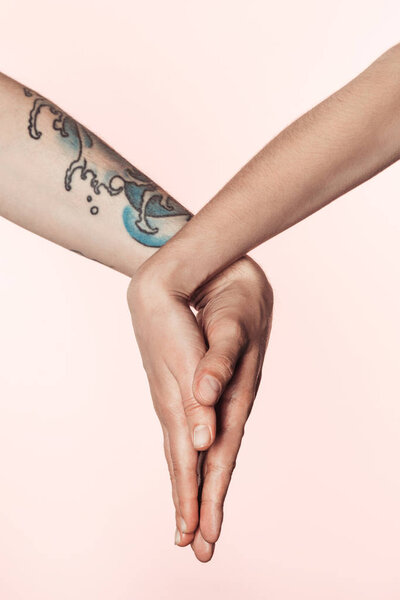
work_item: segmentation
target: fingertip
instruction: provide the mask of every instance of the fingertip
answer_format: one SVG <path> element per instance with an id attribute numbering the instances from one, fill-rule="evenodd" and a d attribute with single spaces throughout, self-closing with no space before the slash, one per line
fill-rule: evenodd
<path id="1" fill-rule="evenodd" d="M 201 533 L 203 538 L 207 543 L 211 544 L 215 544 L 218 540 L 220 536 L 221 530 L 221 528 L 218 528 L 218 530 L 211 530 L 206 528 L 206 529 L 200 527 Z"/>
<path id="2" fill-rule="evenodd" d="M 211 548 L 213 549 L 209 551 L 207 550 L 206 552 L 202 553 L 194 551 L 197 559 L 201 562 L 203 563 L 207 563 L 212 559 L 214 552 L 214 548 Z"/>
<path id="3" fill-rule="evenodd" d="M 209 374 L 202 374 L 195 382 L 194 389 L 193 391 L 196 399 L 199 402 L 207 406 L 211 406 L 215 405 L 218 400 L 222 390 L 222 385 L 218 379 L 214 376 Z"/>
<path id="4" fill-rule="evenodd" d="M 174 543 L 179 546 L 181 544 L 182 536 L 182 535 L 179 529 L 177 528 L 176 527 L 175 534 Z"/>
<path id="5" fill-rule="evenodd" d="M 193 444 L 195 449 L 199 451 L 203 451 L 208 449 L 212 444 L 215 438 L 215 434 L 212 429 L 209 425 L 201 425 L 194 426 L 193 435 Z"/>
<path id="6" fill-rule="evenodd" d="M 192 541 L 191 546 L 197 558 L 200 562 L 205 563 L 209 562 L 213 556 L 215 547 L 214 544 L 210 544 L 203 538 L 199 529 L 198 529 L 195 534 L 193 542 Z"/>
<path id="7" fill-rule="evenodd" d="M 208 501 L 203 498 L 200 509 L 200 513 L 199 528 L 204 540 L 211 544 L 215 544 L 219 538 L 221 533 L 223 518 L 223 509 L 222 502 Z"/>
<path id="8" fill-rule="evenodd" d="M 215 544 L 219 538 L 221 533 L 223 516 L 222 511 L 213 512 L 205 510 L 202 506 L 199 529 L 204 540 L 210 544 Z"/>
<path id="9" fill-rule="evenodd" d="M 179 502 L 181 516 L 177 520 L 177 527 L 181 534 L 194 535 L 199 523 L 199 512 L 197 500 L 193 500 L 189 499 L 185 500 L 181 498 Z"/>
<path id="10" fill-rule="evenodd" d="M 194 538 L 194 533 L 184 533 L 179 530 L 179 528 L 176 528 L 174 541 L 175 545 L 180 546 L 178 547 L 183 547 L 187 546 L 193 542 Z"/>

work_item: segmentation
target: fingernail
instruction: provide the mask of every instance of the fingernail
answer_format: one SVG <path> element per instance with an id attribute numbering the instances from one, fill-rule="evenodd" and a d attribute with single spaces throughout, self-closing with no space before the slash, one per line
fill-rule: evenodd
<path id="1" fill-rule="evenodd" d="M 175 537 L 175 544 L 178 545 L 181 541 L 181 536 L 180 532 L 178 528 L 176 528 Z"/>
<path id="2" fill-rule="evenodd" d="M 211 440 L 211 432 L 209 427 L 205 425 L 199 425 L 195 427 L 193 436 L 194 440 L 193 442 L 195 448 L 199 449 L 209 444 Z"/>
<path id="3" fill-rule="evenodd" d="M 181 517 L 180 520 L 180 529 L 182 533 L 186 533 L 187 529 L 185 520 Z"/>
<path id="4" fill-rule="evenodd" d="M 221 390 L 221 386 L 219 382 L 215 377 L 208 375 L 204 375 L 201 379 L 199 383 L 199 393 L 201 397 L 205 402 L 210 403 L 216 402 Z"/>

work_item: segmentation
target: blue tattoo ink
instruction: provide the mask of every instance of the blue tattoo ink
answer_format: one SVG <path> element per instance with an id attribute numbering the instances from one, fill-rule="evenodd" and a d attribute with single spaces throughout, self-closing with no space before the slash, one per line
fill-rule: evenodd
<path id="1" fill-rule="evenodd" d="M 142 231 L 137 225 L 139 214 L 132 206 L 128 205 L 124 207 L 122 215 L 125 227 L 130 236 L 140 243 L 150 247 L 160 247 L 166 243 L 170 239 L 171 235 L 162 234 L 159 227 L 156 227 L 156 218 L 147 217 L 148 222 L 154 228 L 154 232 L 150 235 L 146 232 Z"/>
<path id="2" fill-rule="evenodd" d="M 31 90 L 24 88 L 24 92 L 27 97 L 35 97 L 29 116 L 28 129 L 30 137 L 38 141 L 43 134 L 38 128 L 38 118 L 42 109 L 47 109 L 53 116 L 52 127 L 75 152 L 76 156 L 70 163 L 65 171 L 64 184 L 66 191 L 71 191 L 74 174 L 79 172 L 81 180 L 87 180 L 94 193 L 99 196 L 103 188 L 110 196 L 123 195 L 129 203 L 124 209 L 122 215 L 124 226 L 131 237 L 146 246 L 161 247 L 191 217 L 190 213 L 145 175 L 126 161 L 104 142 L 47 100 L 37 95 Z M 90 212 L 93 216 L 100 212 L 98 206 L 91 206 Z M 91 203 L 92 197 L 87 195 L 87 201 Z"/>

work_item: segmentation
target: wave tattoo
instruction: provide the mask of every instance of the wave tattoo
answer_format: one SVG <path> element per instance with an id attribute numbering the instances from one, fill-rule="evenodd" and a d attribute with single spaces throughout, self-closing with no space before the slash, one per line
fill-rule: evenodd
<path id="1" fill-rule="evenodd" d="M 41 111 L 47 110 L 53 116 L 52 127 L 59 135 L 62 142 L 73 149 L 76 156 L 66 168 L 64 180 L 64 189 L 70 192 L 75 177 L 79 176 L 83 180 L 87 180 L 94 194 L 99 196 L 102 191 L 110 196 L 123 195 L 128 202 L 122 213 L 122 220 L 126 230 L 132 238 L 147 246 L 160 247 L 174 235 L 192 215 L 153 181 L 129 163 L 98 137 L 90 132 L 53 104 L 28 88 L 24 88 L 25 96 L 33 98 L 33 104 L 29 114 L 28 131 L 31 139 L 40 140 L 42 133 L 39 124 Z M 91 204 L 90 215 L 101 215 L 99 207 Z M 93 197 L 89 195 L 86 200 L 92 203 Z"/>

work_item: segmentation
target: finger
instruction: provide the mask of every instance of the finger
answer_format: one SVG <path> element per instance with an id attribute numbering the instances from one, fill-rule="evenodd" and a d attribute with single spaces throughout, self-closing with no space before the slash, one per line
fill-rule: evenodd
<path id="1" fill-rule="evenodd" d="M 200 529 L 197 529 L 191 546 L 198 560 L 202 562 L 208 562 L 212 558 L 214 551 L 214 545 L 207 542 L 202 536 Z"/>
<path id="2" fill-rule="evenodd" d="M 206 352 L 206 347 L 204 338 L 193 314 L 187 306 L 184 310 L 177 311 L 178 320 L 174 326 L 177 331 L 187 330 L 190 339 L 185 339 L 185 345 L 175 344 L 168 358 L 167 366 L 178 384 L 181 396 L 183 408 L 185 413 L 193 445 L 196 450 L 206 450 L 213 442 L 215 438 L 215 413 L 212 408 L 203 406 L 197 401 L 193 394 L 192 385 L 195 372 L 199 362 Z"/>
<path id="3" fill-rule="evenodd" d="M 207 453 L 203 469 L 203 482 L 200 511 L 200 528 L 203 538 L 210 543 L 214 543 L 219 539 L 223 518 L 223 506 L 240 447 L 246 421 L 250 413 L 254 401 L 256 384 L 259 368 L 259 352 L 255 349 L 245 355 L 238 365 L 234 378 L 218 404 L 218 431 L 216 440 Z"/>
<path id="4" fill-rule="evenodd" d="M 165 449 L 172 480 L 177 497 L 177 514 L 181 517 L 178 521 L 180 534 L 193 533 L 197 527 L 199 518 L 197 472 L 196 473 L 198 452 L 193 448 L 178 385 L 175 379 L 168 369 L 160 369 L 151 377 L 150 384 L 153 399 L 160 421 L 167 431 L 168 444 Z"/>
<path id="5" fill-rule="evenodd" d="M 183 412 L 179 421 L 175 418 L 173 422 L 167 423 L 169 441 L 170 457 L 178 501 L 180 519 L 178 521 L 178 527 L 181 534 L 189 534 L 194 533 L 198 524 L 199 515 L 198 498 L 197 461 L 198 453 L 193 447 L 184 413 Z"/>
<path id="6" fill-rule="evenodd" d="M 215 404 L 233 376 L 236 364 L 246 345 L 247 341 L 246 334 L 239 322 L 231 319 L 221 319 L 207 330 L 207 336 L 209 348 L 198 364 L 194 376 L 192 389 L 195 400 L 204 405 L 211 406 Z"/>
<path id="7" fill-rule="evenodd" d="M 177 493 L 175 476 L 173 470 L 169 439 L 168 431 L 162 423 L 162 427 L 164 436 L 164 451 L 167 462 L 171 482 L 172 492 L 172 496 L 175 509 L 176 528 L 175 533 L 175 539 L 174 537 L 175 544 L 181 546 L 181 547 L 186 546 L 193 541 L 194 536 L 193 532 L 188 534 L 182 532 L 182 516 L 180 512 L 178 495 Z"/>
<path id="8" fill-rule="evenodd" d="M 190 385 L 190 395 L 185 395 L 182 390 L 182 403 L 190 433 L 193 446 L 196 450 L 203 451 L 208 449 L 214 441 L 216 432 L 216 417 L 214 408 L 202 406 L 194 397 Z"/>

